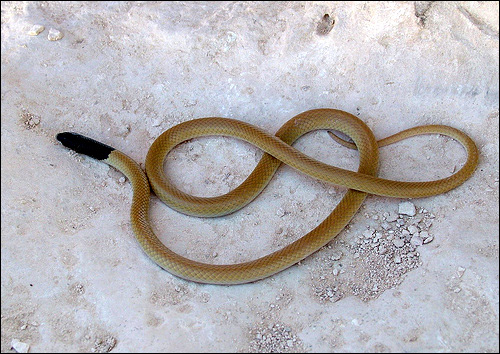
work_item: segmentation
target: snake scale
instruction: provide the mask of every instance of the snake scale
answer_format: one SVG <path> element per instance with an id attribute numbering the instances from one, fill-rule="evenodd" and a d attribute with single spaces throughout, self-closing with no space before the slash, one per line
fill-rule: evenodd
<path id="1" fill-rule="evenodd" d="M 216 284 L 237 284 L 251 282 L 267 277 L 289 267 L 313 253 L 333 239 L 347 224 L 360 207 L 368 193 L 397 198 L 419 198 L 444 193 L 464 183 L 473 173 L 478 163 L 478 151 L 474 142 L 463 132 L 445 125 L 428 125 L 415 127 L 377 141 L 368 126 L 355 116 L 343 111 L 331 109 L 314 109 L 297 115 L 282 126 L 274 136 L 250 124 L 233 119 L 214 117 L 191 120 L 174 126 L 160 135 L 151 146 L 146 157 L 146 175 L 137 163 L 120 151 L 79 134 L 68 132 L 58 134 L 57 138 L 64 146 L 102 161 L 121 171 L 129 180 L 134 188 L 131 210 L 131 224 L 137 240 L 147 255 L 161 267 L 179 277 L 197 282 Z M 255 260 L 238 264 L 218 265 L 203 263 L 188 259 L 172 251 L 159 240 L 151 227 L 148 215 L 151 189 L 166 204 L 179 212 L 200 217 L 215 217 L 229 214 L 249 204 L 264 188 L 282 162 L 310 176 L 329 183 L 346 187 L 347 192 L 332 213 L 314 229 L 286 247 Z M 244 140 L 262 149 L 265 153 L 253 171 L 242 184 L 227 194 L 215 197 L 198 197 L 187 194 L 176 188 L 164 174 L 163 167 L 167 154 L 178 145 L 187 140 L 203 136 L 229 136 Z M 377 177 L 380 147 L 420 134 L 439 134 L 449 136 L 462 144 L 467 153 L 467 160 L 459 170 L 449 177 L 433 181 L 421 182 L 409 182 L 389 180 Z M 356 172 L 327 165 L 309 157 L 290 146 L 298 139 L 309 131 L 320 130 L 339 131 L 351 138 L 352 144 L 333 135 L 332 137 L 344 145 L 359 150 L 359 166 Z"/>

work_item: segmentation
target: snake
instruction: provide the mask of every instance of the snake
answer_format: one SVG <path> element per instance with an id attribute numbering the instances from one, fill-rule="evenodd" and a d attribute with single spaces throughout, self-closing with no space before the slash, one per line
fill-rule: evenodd
<path id="1" fill-rule="evenodd" d="M 145 160 L 145 171 L 131 158 L 124 153 L 107 145 L 74 132 L 57 133 L 56 139 L 68 148 L 108 164 L 123 173 L 132 184 L 133 194 L 130 214 L 131 226 L 138 242 L 146 254 L 159 266 L 177 277 L 200 283 L 228 285 L 255 282 L 277 273 L 299 262 L 326 245 L 336 237 L 355 215 L 368 194 L 397 198 L 421 198 L 445 193 L 459 186 L 471 177 L 478 164 L 479 154 L 474 141 L 462 131 L 446 125 L 424 125 L 411 128 L 377 141 L 372 131 L 361 119 L 345 111 L 327 108 L 319 108 L 300 113 L 285 123 L 274 135 L 246 122 L 229 118 L 212 117 L 189 120 L 176 125 L 159 135 L 150 147 Z M 214 264 L 201 262 L 187 258 L 175 252 L 162 243 L 153 230 L 149 217 L 151 190 L 168 206 L 181 213 L 198 217 L 216 217 L 230 214 L 244 207 L 258 196 L 269 182 L 282 163 L 321 181 L 346 188 L 344 196 L 331 213 L 315 228 L 287 246 L 254 260 L 233 264 Z M 263 154 L 255 168 L 241 184 L 226 194 L 213 197 L 192 196 L 177 188 L 164 172 L 164 166 L 167 155 L 179 144 L 202 136 L 226 136 L 246 141 L 262 150 Z M 467 159 L 460 169 L 450 176 L 433 181 L 415 182 L 390 180 L 379 177 L 379 148 L 421 134 L 435 134 L 447 136 L 459 142 L 467 152 Z M 308 156 L 293 147 L 293 143 L 304 134 L 318 130 L 325 130 L 338 142 L 345 146 L 358 151 L 359 163 L 357 172 L 323 163 Z M 333 132 L 340 132 L 351 140 L 343 138 Z"/>

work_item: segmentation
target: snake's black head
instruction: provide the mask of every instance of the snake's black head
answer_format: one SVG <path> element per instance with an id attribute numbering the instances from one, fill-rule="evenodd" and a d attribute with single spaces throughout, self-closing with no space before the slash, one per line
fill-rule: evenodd
<path id="1" fill-rule="evenodd" d="M 64 132 L 57 134 L 56 139 L 61 142 L 64 146 L 69 148 L 75 151 L 75 152 L 84 154 L 96 159 L 101 160 L 107 159 L 110 153 L 116 149 L 92 139 L 84 136 L 77 133 L 69 132 Z"/>

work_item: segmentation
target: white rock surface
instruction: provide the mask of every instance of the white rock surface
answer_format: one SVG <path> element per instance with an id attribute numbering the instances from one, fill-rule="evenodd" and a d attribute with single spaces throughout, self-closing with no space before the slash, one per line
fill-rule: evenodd
<path id="1" fill-rule="evenodd" d="M 494 352 L 498 351 L 498 169 L 498 65 L 498 2 L 257 2 L 2 2 L 1 138 L 2 352 L 10 352 L 12 337 L 27 342 L 32 352 L 361 352 Z M 154 264 L 141 250 L 130 228 L 129 213 L 132 189 L 119 172 L 102 163 L 67 151 L 53 138 L 61 131 L 77 131 L 122 150 L 143 166 L 147 151 L 155 137 L 174 125 L 199 117 L 220 116 L 246 121 L 272 133 L 297 113 L 322 106 L 350 111 L 367 124 L 379 139 L 420 124 L 447 124 L 467 132 L 479 147 L 480 164 L 471 179 L 456 189 L 438 196 L 412 200 L 417 215 L 397 214 L 400 200 L 370 195 L 344 231 L 321 250 L 271 278 L 240 286 L 211 286 L 182 281 Z M 165 244 L 185 256 L 201 262 L 223 264 L 248 261 L 275 251 L 304 235 L 327 217 L 346 189 L 312 179 L 283 166 L 260 196 L 241 211 L 218 219 L 192 218 L 178 213 L 152 199 L 151 225 Z M 252 170 L 262 153 L 248 144 L 230 138 L 205 137 L 181 145 L 168 156 L 164 171 L 179 189 L 200 196 L 220 195 L 234 189 Z M 466 160 L 462 147 L 451 139 L 426 134 L 380 149 L 380 176 L 394 180 L 425 181 L 447 177 Z M 357 170 L 358 153 L 337 144 L 324 132 L 312 132 L 293 145 L 314 158 L 342 168 Z M 65 36 L 55 43 L 26 33 L 35 22 L 60 30 Z M 424 244 L 415 247 L 401 231 L 416 226 Z M 375 231 L 369 239 L 362 236 L 366 229 Z M 468 269 L 459 277 L 459 266 Z"/>

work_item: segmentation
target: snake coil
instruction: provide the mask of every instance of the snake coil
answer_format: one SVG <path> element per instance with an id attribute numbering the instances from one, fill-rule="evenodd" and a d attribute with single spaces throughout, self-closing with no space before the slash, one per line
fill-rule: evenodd
<path id="1" fill-rule="evenodd" d="M 120 151 L 99 142 L 75 133 L 60 133 L 56 137 L 64 146 L 102 161 L 121 171 L 133 185 L 133 197 L 131 211 L 131 224 L 136 237 L 146 254 L 160 266 L 175 275 L 197 282 L 217 284 L 235 284 L 251 282 L 267 277 L 295 264 L 331 241 L 347 224 L 360 207 L 367 193 L 400 198 L 418 198 L 444 193 L 462 184 L 471 176 L 478 164 L 478 151 L 475 144 L 466 134 L 452 127 L 441 125 L 429 125 L 412 128 L 378 141 L 366 124 L 353 115 L 343 111 L 331 109 L 316 109 L 301 113 L 284 124 L 274 136 L 250 124 L 232 119 L 214 117 L 191 120 L 175 126 L 161 134 L 151 146 L 146 158 L 146 175 L 137 163 Z M 282 162 L 308 175 L 326 182 L 347 187 L 348 191 L 331 214 L 314 229 L 286 247 L 255 260 L 238 264 L 222 265 L 207 264 L 185 258 L 166 247 L 156 236 L 150 225 L 148 214 L 149 209 L 150 187 L 161 200 L 177 211 L 194 216 L 211 217 L 225 215 L 240 209 L 254 199 L 266 186 Z M 254 170 L 241 185 L 225 195 L 209 198 L 192 196 L 177 189 L 164 175 L 163 164 L 168 153 L 179 144 L 189 139 L 211 135 L 229 136 L 244 140 L 262 149 L 265 153 Z M 408 182 L 388 180 L 377 177 L 379 156 L 378 148 L 420 134 L 440 134 L 448 136 L 460 142 L 467 152 L 467 160 L 460 170 L 447 178 L 425 182 Z M 342 169 L 322 163 L 303 154 L 291 146 L 301 135 L 320 129 L 339 131 L 351 138 L 354 145 L 334 136 L 335 140 L 349 147 L 358 149 L 360 162 L 357 172 Z"/>

